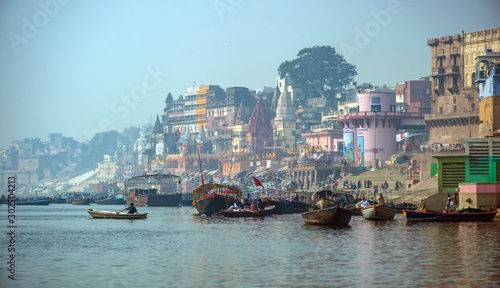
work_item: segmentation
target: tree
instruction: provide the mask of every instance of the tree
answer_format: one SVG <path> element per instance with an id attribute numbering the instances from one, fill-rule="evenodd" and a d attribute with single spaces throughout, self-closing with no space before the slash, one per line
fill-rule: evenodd
<path id="1" fill-rule="evenodd" d="M 357 74 L 356 67 L 346 61 L 342 55 L 337 53 L 334 47 L 328 46 L 316 46 L 309 48 L 304 48 L 296 55 L 299 57 L 291 61 L 286 61 L 281 64 L 278 69 L 281 79 L 288 76 L 292 82 L 295 88 L 301 88 L 304 93 L 304 99 L 298 99 L 304 102 L 307 98 L 324 97 L 331 98 L 335 97 L 336 93 L 341 91 L 342 87 L 348 84 L 352 81 Z"/>

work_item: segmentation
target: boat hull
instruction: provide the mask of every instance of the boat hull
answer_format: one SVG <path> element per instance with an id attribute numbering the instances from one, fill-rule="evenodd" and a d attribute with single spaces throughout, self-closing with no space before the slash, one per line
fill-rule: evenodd
<path id="1" fill-rule="evenodd" d="M 154 207 L 175 207 L 179 206 L 182 198 L 182 194 L 162 194 L 158 195 L 154 194 L 150 194 L 148 195 L 141 195 L 137 196 L 125 197 L 127 205 L 134 203 L 134 205 L 139 207 L 143 206 Z"/>
<path id="2" fill-rule="evenodd" d="M 208 216 L 218 213 L 223 210 L 225 210 L 232 206 L 233 206 L 235 200 L 230 197 L 218 194 L 211 193 L 196 199 L 192 202 L 200 214 L 204 214 Z"/>
<path id="3" fill-rule="evenodd" d="M 193 204 L 193 194 L 191 193 L 185 193 L 187 194 L 182 194 L 181 206 L 192 206 Z"/>
<path id="4" fill-rule="evenodd" d="M 15 204 L 18 205 L 49 205 L 50 201 L 49 199 L 44 199 L 42 200 L 36 200 L 20 201 L 16 201 Z"/>
<path id="5" fill-rule="evenodd" d="M 105 199 L 98 201 L 96 201 L 96 204 L 101 205 L 126 205 L 127 203 L 124 198 L 117 198 L 115 199 Z"/>
<path id="6" fill-rule="evenodd" d="M 91 202 L 92 201 L 88 198 L 84 198 L 86 199 L 73 199 L 72 202 L 73 205 L 89 205 Z"/>
<path id="7" fill-rule="evenodd" d="M 294 211 L 294 207 L 292 203 L 290 202 L 277 200 L 275 199 L 263 199 L 265 200 L 261 200 L 268 206 L 275 206 L 275 208 L 273 212 L 275 214 L 283 214 L 298 213 L 298 211 Z"/>
<path id="8" fill-rule="evenodd" d="M 311 205 L 305 202 L 299 201 L 292 201 L 292 208 L 293 212 L 300 213 L 307 212 L 311 206 Z"/>
<path id="9" fill-rule="evenodd" d="M 359 210 L 362 212 L 364 218 L 368 220 L 393 220 L 397 212 L 397 210 L 379 206 L 373 205 L 368 207 L 366 207 Z"/>
<path id="10" fill-rule="evenodd" d="M 344 208 L 349 210 L 351 211 L 353 215 L 361 216 L 363 215 L 359 208 L 353 207 L 346 207 L 348 208 Z"/>
<path id="11" fill-rule="evenodd" d="M 496 211 L 490 212 L 482 212 L 460 213 L 445 213 L 427 212 L 423 212 L 403 210 L 403 214 L 407 221 L 411 222 L 416 221 L 490 221 L 494 218 L 497 213 Z"/>
<path id="12" fill-rule="evenodd" d="M 142 219 L 147 218 L 148 213 L 144 213 L 130 214 L 122 213 L 107 211 L 100 210 L 90 209 L 87 208 L 87 212 L 94 218 L 105 219 Z"/>
<path id="13" fill-rule="evenodd" d="M 329 208 L 307 212 L 301 214 L 303 220 L 306 224 L 315 225 L 348 225 L 351 219 L 352 213 L 350 210 L 338 207 Z"/>
<path id="14" fill-rule="evenodd" d="M 251 210 L 221 210 L 220 213 L 221 214 L 226 217 L 230 217 L 234 218 L 239 217 L 261 217 L 271 215 L 273 210 L 274 210 L 275 206 L 269 206 L 262 210 L 253 211 Z"/>

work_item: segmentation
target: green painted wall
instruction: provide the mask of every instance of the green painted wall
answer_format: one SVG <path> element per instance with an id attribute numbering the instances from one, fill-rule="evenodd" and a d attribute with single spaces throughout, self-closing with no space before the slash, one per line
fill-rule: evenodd
<path id="1" fill-rule="evenodd" d="M 433 176 L 437 175 L 438 171 L 438 164 L 437 162 L 433 162 L 431 163 L 430 164 L 430 178 L 435 177 Z"/>

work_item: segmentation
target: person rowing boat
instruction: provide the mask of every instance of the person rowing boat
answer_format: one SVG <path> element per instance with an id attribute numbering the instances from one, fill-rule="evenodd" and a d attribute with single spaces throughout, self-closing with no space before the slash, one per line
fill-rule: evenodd
<path id="1" fill-rule="evenodd" d="M 130 206 L 127 208 L 125 209 L 128 209 L 128 214 L 134 214 L 138 213 L 138 210 L 135 208 L 134 203 L 130 203 Z"/>

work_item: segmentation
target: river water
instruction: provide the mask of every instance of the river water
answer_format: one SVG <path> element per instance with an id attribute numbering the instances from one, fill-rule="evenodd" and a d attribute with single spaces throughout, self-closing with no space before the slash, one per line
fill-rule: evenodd
<path id="1" fill-rule="evenodd" d="M 8 258 L 9 231 L 6 205 L 0 206 L 0 226 L 3 232 L 0 238 L 0 287 L 222 287 L 491 287 L 500 287 L 500 221 L 487 222 L 441 223 L 405 223 L 401 214 L 395 221 L 373 222 L 364 220 L 361 216 L 353 216 L 349 227 L 336 229 L 304 225 L 300 214 L 270 216 L 262 219 L 252 218 L 235 219 L 219 217 L 198 217 L 191 215 L 197 211 L 188 207 L 138 207 L 139 211 L 150 213 L 145 220 L 92 219 L 83 206 L 64 204 L 52 204 L 48 206 L 16 206 L 15 257 L 15 280 L 9 279 Z M 114 211 L 121 210 L 121 206 L 104 206 L 92 204 L 90 208 Z"/>

